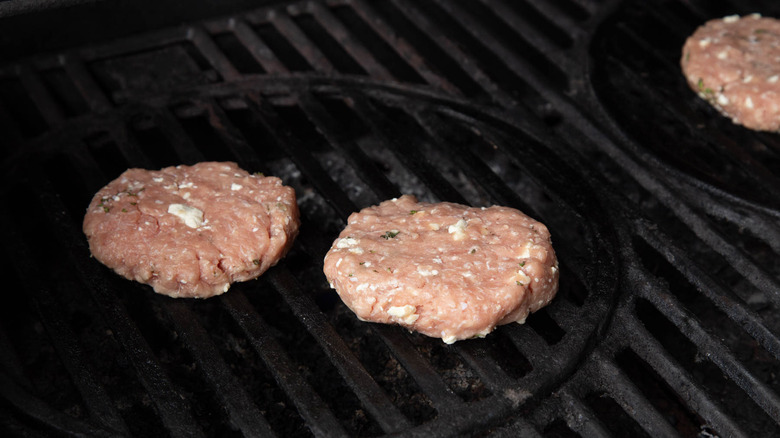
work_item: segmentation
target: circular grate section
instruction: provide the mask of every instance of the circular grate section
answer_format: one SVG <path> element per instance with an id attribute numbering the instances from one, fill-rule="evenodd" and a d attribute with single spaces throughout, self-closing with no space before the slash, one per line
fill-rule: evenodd
<path id="1" fill-rule="evenodd" d="M 284 437 L 326 433 L 372 435 L 417 431 L 442 436 L 476 432 L 506 420 L 523 405 L 538 403 L 574 371 L 609 319 L 617 281 L 614 238 L 588 182 L 558 158 L 545 134 L 485 109 L 409 87 L 386 86 L 355 79 L 300 78 L 256 79 L 224 84 L 195 86 L 174 94 L 134 97 L 117 110 L 80 116 L 34 140 L 4 162 L 3 203 L 15 207 L 0 214 L 3 226 L 16 231 L 1 255 L 13 274 L 0 319 L 3 377 L 23 376 L 13 385 L 2 385 L 2 395 L 23 421 L 37 427 L 148 436 L 268 431 Z M 503 326 L 486 338 L 449 345 L 393 327 L 359 322 L 341 302 L 321 274 L 322 258 L 351 212 L 403 193 L 413 193 L 422 200 L 459 202 L 476 206 L 500 204 L 518 208 L 549 226 L 561 264 L 561 291 L 551 305 L 528 318 L 527 324 Z M 290 255 L 258 280 L 237 285 L 227 295 L 205 301 L 178 301 L 153 294 L 149 288 L 122 279 L 91 259 L 79 225 L 92 194 L 128 167 L 156 168 L 205 160 L 231 160 L 248 170 L 277 176 L 296 189 L 302 214 L 302 231 Z"/>
<path id="2" fill-rule="evenodd" d="M 770 17 L 780 13 L 776 7 L 767 4 L 753 9 L 740 10 L 744 5 L 721 5 L 708 2 L 652 2 L 629 1 L 623 4 L 610 19 L 601 26 L 592 44 L 593 85 L 599 98 L 620 129 L 643 149 L 666 163 L 699 180 L 747 200 L 776 208 L 780 203 L 776 188 L 780 183 L 780 138 L 777 134 L 753 131 L 734 124 L 690 89 L 680 69 L 681 50 L 686 39 L 699 26 L 708 20 L 731 14 L 763 13 Z"/>

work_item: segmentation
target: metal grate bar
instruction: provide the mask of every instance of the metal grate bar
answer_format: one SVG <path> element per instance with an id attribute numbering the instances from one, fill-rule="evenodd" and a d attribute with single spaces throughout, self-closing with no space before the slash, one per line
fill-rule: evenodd
<path id="1" fill-rule="evenodd" d="M 242 76 L 216 44 L 209 34 L 202 27 L 196 26 L 190 28 L 187 32 L 187 39 L 191 41 L 200 52 L 223 78 L 227 81 L 233 81 L 242 77 Z"/>
<path id="2" fill-rule="evenodd" d="M 761 321 L 761 317 L 747 307 L 729 291 L 718 282 L 700 268 L 695 263 L 681 263 L 675 264 L 683 275 L 705 296 L 709 298 L 714 304 L 760 343 L 768 351 L 772 353 L 776 358 L 780 359 L 780 340 Z M 658 230 L 650 230 L 648 225 L 643 222 L 637 228 L 637 233 L 670 263 L 687 259 L 686 252 L 677 246 L 672 239 L 660 234 Z"/>
<path id="3" fill-rule="evenodd" d="M 354 141 L 341 138 L 336 122 L 324 107 L 311 94 L 305 93 L 298 96 L 299 104 L 308 117 L 333 148 L 341 152 L 343 156 L 350 164 L 360 178 L 367 183 L 376 194 L 382 199 L 389 199 L 400 196 L 399 190 L 384 174 Z"/>
<path id="4" fill-rule="evenodd" d="M 352 0 L 351 5 L 354 11 L 381 37 L 395 50 L 398 55 L 417 71 L 418 74 L 428 83 L 452 94 L 460 94 L 460 91 L 445 78 L 434 73 L 427 65 L 424 57 L 419 54 L 413 45 L 397 35 L 391 26 L 384 22 L 371 6 L 364 0 Z"/>
<path id="5" fill-rule="evenodd" d="M 556 300 L 555 303 L 545 308 L 550 317 L 567 333 L 574 331 L 582 322 L 587 316 L 583 314 L 586 309 L 577 307 L 567 300 Z"/>
<path id="6" fill-rule="evenodd" d="M 153 114 L 154 120 L 161 130 L 171 145 L 178 158 L 185 164 L 193 164 L 205 160 L 204 156 L 193 143 L 189 136 L 177 119 L 167 108 L 159 108 Z"/>
<path id="7" fill-rule="evenodd" d="M 519 437 L 528 438 L 541 438 L 543 437 L 534 426 L 523 418 L 518 418 L 510 425 L 492 432 L 490 436 L 493 438 L 515 438 Z"/>
<path id="8" fill-rule="evenodd" d="M 501 105 L 507 107 L 512 107 L 517 106 L 517 102 L 511 98 L 499 88 L 479 66 L 476 61 L 461 50 L 456 43 L 446 37 L 444 32 L 418 9 L 416 5 L 408 0 L 392 0 L 394 5 L 413 23 L 425 33 L 467 73 L 475 83 L 476 83 L 496 101 Z"/>
<path id="9" fill-rule="evenodd" d="M 247 49 L 253 57 L 262 67 L 267 72 L 271 74 L 279 74 L 288 73 L 288 70 L 276 56 L 273 52 L 258 36 L 244 20 L 237 18 L 231 18 L 229 25 L 233 30 L 236 36 L 239 40 Z"/>
<path id="10" fill-rule="evenodd" d="M 574 20 L 560 8 L 548 0 L 524 0 L 528 3 L 531 4 L 533 8 L 540 12 L 543 16 L 555 24 L 556 24 L 559 29 L 565 29 L 571 36 L 574 41 L 581 40 L 585 38 L 584 32 L 580 28 L 579 23 Z M 496 0 L 490 0 L 493 4 Z M 498 0 L 502 2 L 507 0 Z"/>
<path id="11" fill-rule="evenodd" d="M 644 278 L 637 292 L 650 302 L 675 325 L 679 328 L 682 334 L 693 342 L 698 348 L 710 361 L 716 365 L 750 396 L 774 421 L 780 423 L 780 398 L 765 384 L 753 376 L 731 353 L 728 348 L 711 336 L 697 321 L 696 317 L 687 312 L 675 297 L 667 291 L 652 287 L 653 281 L 648 275 L 633 267 L 629 269 L 639 278 Z"/>
<path id="12" fill-rule="evenodd" d="M 20 277 L 24 278 L 27 291 L 32 297 L 43 324 L 65 368 L 69 374 L 92 418 L 99 424 L 118 433 L 128 433 L 127 427 L 103 387 L 98 382 L 84 357 L 84 353 L 74 333 L 63 319 L 61 310 L 53 295 L 40 280 L 40 273 L 34 267 L 40 266 L 30 254 L 26 244 L 20 241 L 21 237 L 18 233 L 13 233 L 5 241 L 4 247 L 14 261 L 14 266 Z M 5 216 L 0 216 L 0 225 L 5 229 L 13 229 Z"/>
<path id="13" fill-rule="evenodd" d="M 315 436 L 345 436 L 346 432 L 328 407 L 300 374 L 283 349 L 269 332 L 269 327 L 260 317 L 241 291 L 232 291 L 223 297 L 222 304 L 231 315 L 247 337 L 256 352 L 268 366 L 276 381 L 293 402 Z"/>
<path id="14" fill-rule="evenodd" d="M 776 253 L 780 253 L 780 229 L 776 225 L 780 220 L 780 211 L 753 204 L 745 200 L 726 193 L 708 185 L 704 185 L 683 175 L 673 174 L 670 171 L 669 176 L 675 178 L 678 182 L 678 193 L 684 194 L 688 202 L 704 213 L 727 221 L 752 231 L 754 235 L 772 248 Z"/>
<path id="15" fill-rule="evenodd" d="M 270 426 L 249 395 L 232 373 L 210 338 L 207 332 L 199 322 L 195 313 L 189 309 L 189 303 L 179 300 L 167 300 L 164 306 L 175 326 L 177 331 L 220 401 L 221 406 L 225 408 L 232 424 L 242 431 L 245 436 L 274 436 Z"/>
<path id="16" fill-rule="evenodd" d="M 583 68 L 586 66 L 577 65 L 574 61 L 567 53 L 548 38 L 539 34 L 533 28 L 530 22 L 525 18 L 517 14 L 509 8 L 503 0 L 481 0 L 487 7 L 494 11 L 496 16 L 500 18 L 531 45 L 539 50 L 548 60 L 559 68 L 562 72 L 568 72 L 571 76 L 579 68 Z M 570 30 L 574 30 L 578 29 L 573 25 L 562 29 Z M 563 16 L 561 13 L 557 16 Z"/>
<path id="17" fill-rule="evenodd" d="M 319 72 L 327 74 L 333 74 L 337 73 L 335 68 L 326 57 L 295 23 L 290 18 L 287 14 L 281 11 L 275 11 L 270 17 L 272 22 L 276 28 L 295 48 L 306 60 L 307 62 Z"/>
<path id="18" fill-rule="evenodd" d="M 64 121 L 65 117 L 60 108 L 55 102 L 51 94 L 46 88 L 37 72 L 33 70 L 27 65 L 22 64 L 18 68 L 17 73 L 20 80 L 31 99 L 35 104 L 43 118 L 50 127 L 54 127 L 58 126 Z"/>
<path id="19" fill-rule="evenodd" d="M 133 144 L 126 125 L 122 123 L 112 123 L 109 129 L 109 133 L 112 139 L 117 146 L 124 159 L 131 165 L 148 169 L 152 168 L 152 162 L 143 152 L 138 145 Z"/>
<path id="20" fill-rule="evenodd" d="M 480 380 L 485 383 L 492 393 L 500 393 L 516 385 L 516 381 L 508 376 L 504 370 L 493 360 L 489 358 L 487 350 L 477 343 L 465 342 L 460 342 L 455 344 L 455 348 L 458 353 L 479 375 Z"/>
<path id="21" fill-rule="evenodd" d="M 748 436 L 733 420 L 730 416 L 721 409 L 710 397 L 670 355 L 658 342 L 624 307 L 618 311 L 617 319 L 620 326 L 625 328 L 625 333 L 630 334 L 627 343 L 631 349 L 653 368 L 690 408 L 694 408 L 697 414 L 703 417 L 706 422 L 712 425 L 722 436 L 743 437 Z"/>
<path id="22" fill-rule="evenodd" d="M 92 260 L 86 247 L 80 230 L 73 227 L 73 221 L 62 216 L 66 209 L 43 175 L 35 175 L 39 185 L 38 189 L 41 194 L 41 202 L 48 206 L 45 211 L 52 228 L 59 231 L 54 233 L 63 247 L 70 248 L 73 253 L 71 261 L 82 280 L 86 284 L 108 325 L 112 327 L 114 335 L 137 372 L 138 377 L 156 407 L 162 423 L 173 437 L 202 436 L 202 432 L 197 428 L 188 408 L 177 394 L 172 384 L 159 364 L 149 346 L 130 317 L 124 306 L 111 289 L 100 267 Z"/>
<path id="23" fill-rule="evenodd" d="M 353 107 L 364 122 L 371 127 L 377 138 L 384 144 L 387 149 L 391 150 L 407 169 L 413 172 L 439 199 L 464 204 L 468 203 L 465 199 L 442 175 L 419 150 L 413 139 L 405 137 L 403 129 L 396 126 L 395 122 L 388 118 L 383 112 L 378 110 L 365 96 L 354 94 L 349 97 Z"/>
<path id="24" fill-rule="evenodd" d="M 71 54 L 60 55 L 59 61 L 77 89 L 80 93 L 91 110 L 98 113 L 105 112 L 111 108 L 112 104 L 96 82 L 92 75 L 84 64 L 82 60 Z"/>
<path id="25" fill-rule="evenodd" d="M 303 292 L 292 274 L 281 266 L 277 266 L 274 270 L 268 271 L 265 275 L 289 305 L 293 312 L 319 344 L 332 363 L 375 420 L 386 433 L 395 432 L 407 429 L 410 425 L 409 421 L 398 409 L 363 367 L 338 334 L 325 318 L 311 298 Z"/>
<path id="26" fill-rule="evenodd" d="M 539 352 L 539 356 L 547 358 L 556 357 L 552 354 L 549 346 L 541 336 L 534 331 L 520 325 L 510 324 L 501 327 L 518 350 L 522 352 L 526 351 Z M 547 364 L 534 363 L 535 361 L 533 355 L 526 355 L 529 362 L 533 365 L 534 369 L 547 366 Z"/>
<path id="27" fill-rule="evenodd" d="M 18 386 L 18 382 L 11 379 L 4 373 L 0 371 L 0 388 L 2 388 L 2 395 L 19 411 L 38 420 L 52 428 L 47 430 L 50 434 L 54 429 L 62 434 L 68 434 L 72 436 L 97 437 L 115 437 L 117 432 L 110 432 L 94 427 L 87 423 L 79 421 L 64 413 L 55 410 L 47 403 L 31 395 L 27 389 Z"/>
<path id="28" fill-rule="evenodd" d="M 601 381 L 612 397 L 623 409 L 630 416 L 643 428 L 647 431 L 650 436 L 676 436 L 677 432 L 642 394 L 623 372 L 622 370 L 613 364 L 611 360 L 597 350 L 594 355 L 593 360 L 590 364 L 596 368 L 601 377 Z"/>
<path id="29" fill-rule="evenodd" d="M 560 92 L 556 87 L 552 87 L 547 83 L 548 79 L 543 72 L 537 72 L 534 65 L 529 64 L 528 60 L 519 57 L 516 52 L 494 37 L 490 31 L 482 26 L 478 21 L 472 20 L 457 2 L 452 2 L 436 0 L 437 4 L 475 38 L 497 55 L 518 77 L 525 81 L 546 100 L 551 101 L 553 97 L 557 99 Z M 558 66 L 558 70 L 567 71 L 568 68 Z M 561 77 L 569 77 L 562 73 Z"/>
<path id="30" fill-rule="evenodd" d="M 390 350 L 429 398 L 439 413 L 451 412 L 462 406 L 463 402 L 446 385 L 428 362 L 424 360 L 420 354 L 413 346 L 398 327 L 383 324 L 372 327 L 381 337 Z"/>
<path id="31" fill-rule="evenodd" d="M 511 413 L 512 407 L 511 403 L 503 398 L 492 397 L 469 404 L 467 408 L 444 415 L 440 415 L 436 418 L 411 430 L 407 430 L 400 433 L 393 434 L 388 437 L 418 437 L 422 438 L 437 437 L 471 436 L 481 429 L 499 422 Z"/>
<path id="32" fill-rule="evenodd" d="M 565 388 L 557 393 L 561 402 L 561 407 L 564 411 L 567 424 L 572 430 L 580 434 L 581 436 L 599 438 L 610 438 L 612 436 L 588 406 L 568 388 Z"/>
<path id="33" fill-rule="evenodd" d="M 86 62 L 90 62 L 103 59 L 119 57 L 132 53 L 141 52 L 161 47 L 170 46 L 180 43 L 187 38 L 186 35 L 189 29 L 185 27 L 176 27 L 160 30 L 134 34 L 130 37 L 117 39 L 106 44 L 92 45 L 87 45 L 80 47 L 77 53 L 78 57 Z M 53 67 L 39 62 L 35 66 L 41 70 Z M 46 58 L 40 59 L 36 61 L 46 61 Z"/>
<path id="34" fill-rule="evenodd" d="M 259 169 L 263 164 L 257 154 L 243 134 L 239 129 L 235 127 L 219 104 L 213 100 L 209 100 L 203 104 L 207 111 L 209 124 L 213 127 L 223 142 L 237 159 L 241 167 L 247 169 Z"/>
<path id="35" fill-rule="evenodd" d="M 453 160 L 457 162 L 459 168 L 468 173 L 474 181 L 482 187 L 490 196 L 503 205 L 512 205 L 529 214 L 539 216 L 537 212 L 518 195 L 516 191 L 507 186 L 501 178 L 466 146 L 457 141 L 449 141 L 441 136 L 441 132 L 450 129 L 449 123 L 442 123 L 432 114 L 413 110 L 412 114 L 417 122 L 436 143 L 443 149 L 449 149 L 453 151 L 450 155 Z"/>
<path id="36" fill-rule="evenodd" d="M 329 10 L 329 9 L 318 2 L 314 1 L 308 3 L 307 6 L 313 14 L 315 18 L 342 46 L 361 66 L 372 78 L 380 80 L 393 80 L 393 75 L 384 68 L 374 57 Z"/>
<path id="37" fill-rule="evenodd" d="M 271 133 L 277 145 L 288 154 L 302 172 L 332 206 L 345 218 L 356 209 L 355 205 L 339 187 L 326 171 L 300 142 L 289 127 L 281 119 L 270 104 L 260 96 L 250 94 L 248 103 L 253 115 L 261 126 Z"/>

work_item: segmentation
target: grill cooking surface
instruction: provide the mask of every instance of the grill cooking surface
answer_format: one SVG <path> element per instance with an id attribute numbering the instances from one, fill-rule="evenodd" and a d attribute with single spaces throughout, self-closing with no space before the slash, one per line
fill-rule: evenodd
<path id="1" fill-rule="evenodd" d="M 432 2 L 302 1 L 0 65 L 0 126 L 4 131 L 0 224 L 6 231 L 1 256 L 8 282 L 0 315 L 0 430 L 9 433 L 154 436 L 378 436 L 538 436 L 768 436 L 780 433 L 780 317 L 780 287 L 777 134 L 757 134 L 729 124 L 689 91 L 676 66 L 682 41 L 700 22 L 729 13 L 780 13 L 773 4 L 714 2 L 555 0 Z M 396 327 L 360 322 L 341 302 L 322 276 L 322 258 L 351 212 L 405 192 L 427 201 L 451 201 L 477 206 L 500 204 L 518 208 L 548 225 L 561 263 L 561 291 L 552 304 L 519 325 L 502 326 L 486 338 L 449 345 Z M 80 225 L 92 194 L 128 167 L 156 168 L 206 160 L 231 160 L 248 170 L 277 176 L 296 189 L 302 214 L 301 233 L 289 255 L 258 280 L 234 285 L 228 294 L 207 301 L 173 300 L 117 276 L 91 258 Z"/>

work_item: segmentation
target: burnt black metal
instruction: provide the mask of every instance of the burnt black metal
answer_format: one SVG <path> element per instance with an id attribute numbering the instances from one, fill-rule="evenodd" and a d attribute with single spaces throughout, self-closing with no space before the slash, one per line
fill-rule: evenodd
<path id="1" fill-rule="evenodd" d="M 780 302 L 776 135 L 749 133 L 722 120 L 688 91 L 675 66 L 682 40 L 702 20 L 736 12 L 779 13 L 772 2 L 719 2 L 544 0 L 452 2 L 334 0 L 294 2 L 21 60 L 0 66 L 0 125 L 4 133 L 1 200 L 0 226 L 8 233 L 0 256 L 9 283 L 0 315 L 0 430 L 13 433 L 57 431 L 71 435 L 454 436 L 572 436 L 771 435 L 780 432 L 780 323 L 775 310 Z M 449 345 L 395 328 L 358 322 L 328 287 L 320 271 L 322 257 L 352 211 L 402 193 L 475 205 L 502 204 L 520 208 L 550 226 L 562 268 L 561 292 L 552 305 L 529 318 L 526 325 L 503 326 L 486 338 Z M 91 259 L 79 226 L 91 194 L 127 167 L 152 168 L 204 160 L 235 160 L 245 169 L 277 175 L 297 190 L 304 226 L 291 254 L 259 280 L 234 286 L 228 295 L 203 302 L 175 302 L 116 276 Z M 635 120 L 653 115 L 666 123 L 649 130 Z M 664 144 L 680 138 L 682 158 Z"/>

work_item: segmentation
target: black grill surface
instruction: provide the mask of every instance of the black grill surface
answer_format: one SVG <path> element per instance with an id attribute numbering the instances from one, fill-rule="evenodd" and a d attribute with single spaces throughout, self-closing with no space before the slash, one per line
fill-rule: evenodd
<path id="1" fill-rule="evenodd" d="M 780 434 L 780 318 L 777 309 L 780 304 L 780 137 L 731 125 L 688 90 L 677 66 L 683 39 L 705 20 L 734 13 L 780 14 L 775 2 L 537 0 L 413 1 L 332 0 L 278 4 L 107 41 L 34 54 L 0 65 L 0 127 L 3 133 L 0 226 L 5 230 L 1 255 L 6 283 L 0 314 L 0 431 L 7 435 L 148 436 L 769 436 Z M 525 325 L 502 326 L 486 338 L 450 345 L 394 327 L 360 322 L 343 304 L 322 276 L 322 258 L 351 212 L 406 192 L 425 200 L 516 207 L 549 225 L 561 264 L 561 291 L 551 305 L 529 317 Z M 156 168 L 206 160 L 231 160 L 248 170 L 278 176 L 296 190 L 302 215 L 302 230 L 290 255 L 257 280 L 234 285 L 228 294 L 204 301 L 173 300 L 119 277 L 90 257 L 80 224 L 92 194 L 128 167 Z"/>

